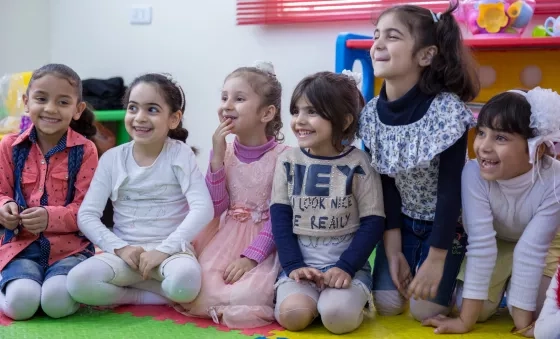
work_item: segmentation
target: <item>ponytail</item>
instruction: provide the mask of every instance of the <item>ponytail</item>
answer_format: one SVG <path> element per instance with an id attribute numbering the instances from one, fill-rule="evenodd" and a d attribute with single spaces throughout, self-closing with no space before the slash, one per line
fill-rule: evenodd
<path id="1" fill-rule="evenodd" d="M 424 68 L 421 74 L 418 85 L 422 92 L 429 95 L 435 95 L 443 91 L 454 93 L 463 101 L 471 101 L 477 96 L 480 90 L 480 85 L 475 63 L 471 53 L 463 44 L 462 33 L 453 13 L 458 7 L 458 2 L 452 2 L 449 8 L 443 13 L 436 14 L 425 8 L 412 5 L 403 5 L 392 7 L 383 12 L 379 18 L 390 13 L 394 13 L 400 22 L 405 25 L 414 38 L 415 42 L 413 56 L 422 49 L 431 46 L 437 47 L 437 52 L 434 56 L 430 65 Z"/>
<path id="2" fill-rule="evenodd" d="M 70 123 L 70 128 L 79 133 L 88 139 L 92 139 L 97 133 L 97 129 L 94 124 L 95 118 L 95 114 L 94 116 L 93 110 L 89 104 L 87 104 L 79 119 L 77 120 L 72 120 Z"/>
<path id="3" fill-rule="evenodd" d="M 480 85 L 474 60 L 470 52 L 463 42 L 461 28 L 452 13 L 458 8 L 458 2 L 455 2 L 443 13 L 439 16 L 439 20 L 434 23 L 435 29 L 435 44 L 438 50 L 431 63 L 422 73 L 420 81 L 420 88 L 427 93 L 438 93 L 442 91 L 447 91 L 455 94 L 463 101 L 467 102 L 473 100 L 478 94 L 480 90 Z"/>
<path id="4" fill-rule="evenodd" d="M 177 127 L 174 129 L 169 130 L 168 135 L 168 137 L 172 139 L 181 141 L 185 143 L 187 139 L 189 134 L 187 129 L 183 127 L 182 121 L 180 121 Z M 198 155 L 198 149 L 195 147 L 191 147 L 191 148 L 195 155 Z"/>

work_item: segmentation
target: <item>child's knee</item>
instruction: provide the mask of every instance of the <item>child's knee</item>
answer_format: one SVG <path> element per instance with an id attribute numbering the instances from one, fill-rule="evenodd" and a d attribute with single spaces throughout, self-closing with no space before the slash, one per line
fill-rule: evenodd
<path id="1" fill-rule="evenodd" d="M 301 331 L 311 324 L 317 315 L 317 303 L 313 299 L 306 295 L 302 294 L 292 294 L 282 301 L 278 307 L 277 305 L 276 319 L 281 326 L 291 331 Z"/>
<path id="2" fill-rule="evenodd" d="M 326 329 L 335 334 L 342 334 L 351 332 L 357 329 L 361 324 L 363 320 L 363 308 L 349 307 L 344 307 L 344 303 L 341 299 L 339 304 L 335 302 L 327 303 L 320 303 L 318 309 L 322 322 Z"/>
<path id="3" fill-rule="evenodd" d="M 52 318 L 62 318 L 75 313 L 79 307 L 79 304 L 73 300 L 67 289 L 67 276 L 59 275 L 46 280 L 43 284 L 41 292 L 41 307 L 45 314 Z"/>
<path id="4" fill-rule="evenodd" d="M 171 261 L 164 267 L 164 279 L 162 282 L 162 289 L 168 299 L 180 303 L 187 303 L 193 301 L 199 293 L 201 288 L 201 272 L 199 264 L 190 260 L 186 261 L 179 259 Z M 184 264 L 180 266 L 176 265 L 181 262 Z M 173 263 L 174 265 L 169 265 Z"/>
<path id="5" fill-rule="evenodd" d="M 348 289 L 341 289 L 327 288 L 320 295 L 318 303 L 318 311 L 321 317 L 323 325 L 331 332 L 335 334 L 342 334 L 351 332 L 357 329 L 361 324 L 363 320 L 363 311 L 369 296 L 369 292 L 365 287 L 353 283 Z"/>
<path id="6" fill-rule="evenodd" d="M 380 290 L 378 291 L 373 291 L 373 295 L 374 305 L 376 310 L 380 315 L 387 316 L 394 316 L 403 313 L 406 307 L 406 301 L 400 294 L 397 290 Z"/>
<path id="7" fill-rule="evenodd" d="M 91 292 L 92 279 L 94 279 L 91 274 L 92 272 L 88 269 L 86 262 L 80 264 L 75 267 L 68 273 L 66 283 L 66 287 L 68 292 L 75 300 L 80 301 L 83 299 L 83 295 Z"/>
<path id="8" fill-rule="evenodd" d="M 440 314 L 445 315 L 449 314 L 451 307 L 437 304 L 430 301 L 424 300 L 418 300 L 410 299 L 410 312 L 414 319 L 418 321 L 422 321 L 426 319 Z"/>
<path id="9" fill-rule="evenodd" d="M 5 315 L 14 320 L 25 320 L 31 318 L 39 308 L 41 299 L 41 285 L 34 280 L 26 279 L 19 279 L 8 283 L 6 290 L 5 301 L 5 305 L 3 305 L 2 310 Z"/>

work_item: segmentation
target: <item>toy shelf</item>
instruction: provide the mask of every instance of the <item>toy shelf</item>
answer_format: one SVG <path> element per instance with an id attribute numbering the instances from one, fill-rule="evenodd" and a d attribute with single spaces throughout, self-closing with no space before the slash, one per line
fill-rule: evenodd
<path id="1" fill-rule="evenodd" d="M 337 38 L 336 43 L 335 72 L 339 73 L 346 69 L 353 69 L 354 64 L 357 60 L 361 63 L 363 76 L 362 87 L 362 92 L 367 102 L 374 97 L 374 77 L 369 50 L 373 43 L 372 36 L 361 35 L 352 33 L 340 33 Z M 539 52 L 534 59 L 538 59 L 539 55 L 549 53 L 554 53 L 553 56 L 547 56 L 547 58 L 557 60 L 556 53 L 560 53 L 560 37 L 518 38 L 487 37 L 483 38 L 468 38 L 464 40 L 465 45 L 471 47 L 473 51 L 487 53 L 499 53 L 503 51 L 521 53 L 531 53 L 538 50 Z"/>
<path id="2" fill-rule="evenodd" d="M 551 49 L 555 50 L 560 49 L 560 37 L 543 37 L 541 38 L 481 38 L 477 39 L 473 38 L 463 40 L 465 44 L 475 50 L 485 50 L 518 49 L 537 49 L 542 50 Z M 346 47 L 350 49 L 370 49 L 373 43 L 373 39 L 350 39 L 346 41 Z"/>

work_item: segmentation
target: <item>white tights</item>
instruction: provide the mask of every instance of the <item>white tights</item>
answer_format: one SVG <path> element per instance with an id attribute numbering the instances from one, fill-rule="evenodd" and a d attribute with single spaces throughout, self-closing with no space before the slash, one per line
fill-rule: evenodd
<path id="1" fill-rule="evenodd" d="M 28 279 L 19 279 L 9 282 L 6 287 L 6 294 L 0 293 L 0 309 L 5 315 L 14 320 L 25 320 L 31 318 L 36 312 L 40 305 L 45 314 L 53 318 L 61 318 L 73 314 L 78 310 L 79 306 L 71 297 L 66 288 L 67 275 L 58 275 L 50 278 L 45 281 L 42 286 L 34 280 Z"/>
<path id="2" fill-rule="evenodd" d="M 188 258 L 178 258 L 171 260 L 164 265 L 162 274 L 152 274 L 153 279 L 145 280 L 135 271 L 122 267 L 116 269 L 104 261 L 93 257 L 76 266 L 68 275 L 68 290 L 76 301 L 89 305 L 105 306 L 125 304 L 143 304 L 156 305 L 167 304 L 171 301 L 181 303 L 187 303 L 195 299 L 200 289 L 201 283 L 200 267 L 196 261 Z"/>
<path id="3" fill-rule="evenodd" d="M 365 287 L 358 283 L 354 282 L 346 289 L 327 288 L 320 292 L 311 284 L 306 282 L 298 283 L 289 278 L 278 284 L 275 317 L 282 326 L 291 331 L 301 331 L 311 324 L 316 317 L 320 314 L 323 325 L 331 332 L 335 334 L 342 334 L 351 332 L 357 329 L 362 323 L 364 307 L 368 300 L 368 294 Z"/>

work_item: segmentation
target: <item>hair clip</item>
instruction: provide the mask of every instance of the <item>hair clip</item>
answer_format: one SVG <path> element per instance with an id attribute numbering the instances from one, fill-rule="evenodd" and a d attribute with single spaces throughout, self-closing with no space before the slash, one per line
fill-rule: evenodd
<path id="1" fill-rule="evenodd" d="M 436 23 L 440 21 L 441 19 L 442 13 L 437 13 L 437 14 L 430 10 L 430 12 L 432 16 L 434 23 Z"/>
<path id="2" fill-rule="evenodd" d="M 355 82 L 356 86 L 359 86 L 362 80 L 362 74 L 357 72 L 354 72 L 350 70 L 346 70 L 346 69 L 341 72 L 341 73 L 347 76 L 353 80 Z"/>

